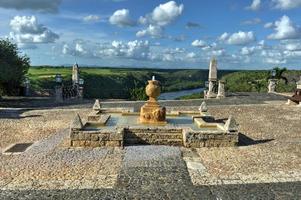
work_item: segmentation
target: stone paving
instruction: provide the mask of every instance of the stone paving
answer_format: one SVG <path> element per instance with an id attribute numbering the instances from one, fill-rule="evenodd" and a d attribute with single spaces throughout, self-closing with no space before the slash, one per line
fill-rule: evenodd
<path id="1" fill-rule="evenodd" d="M 67 137 L 69 133 L 68 130 L 64 130 L 39 142 L 37 142 L 27 151 L 19 155 L 11 155 L 13 156 L 2 155 L 0 161 L 1 162 L 0 173 L 2 176 L 0 183 L 1 188 L 6 190 L 23 189 L 21 190 L 32 189 L 69 189 L 104 188 L 112 188 L 117 180 L 118 171 L 122 159 L 118 149 L 73 149 L 63 148 L 59 146 L 63 139 Z"/>
<path id="2" fill-rule="evenodd" d="M 240 125 L 240 129 L 244 137 L 239 147 L 190 149 L 162 146 L 129 146 L 123 149 L 113 148 L 97 148 L 93 149 L 77 148 L 68 149 L 68 130 L 63 129 L 74 116 L 69 116 L 76 113 L 86 114 L 91 110 L 86 108 L 78 109 L 57 109 L 25 111 L 21 114 L 21 118 L 14 118 L 15 113 L 10 113 L 11 118 L 0 117 L 0 133 L 2 150 L 8 145 L 15 142 L 36 142 L 26 152 L 19 155 L 0 155 L 0 199 L 301 199 L 301 118 L 300 114 L 301 108 L 290 106 L 285 106 L 283 102 L 274 101 L 270 104 L 246 105 L 209 105 L 209 111 L 219 119 L 227 118 L 231 113 Z M 197 110 L 197 105 L 184 106 L 180 102 L 174 110 Z M 16 131 L 13 138 L 8 137 Z M 30 118 L 33 114 L 40 116 Z M 59 124 L 60 119 L 64 120 Z"/>

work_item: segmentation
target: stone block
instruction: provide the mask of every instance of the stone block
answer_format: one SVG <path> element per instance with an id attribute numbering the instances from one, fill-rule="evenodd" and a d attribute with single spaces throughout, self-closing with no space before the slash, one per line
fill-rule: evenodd
<path id="1" fill-rule="evenodd" d="M 86 140 L 85 143 L 85 144 L 86 147 L 90 147 L 91 145 L 91 141 L 90 140 Z"/>
<path id="2" fill-rule="evenodd" d="M 79 140 L 78 134 L 76 133 L 71 132 L 70 137 L 71 140 Z"/>
<path id="3" fill-rule="evenodd" d="M 85 133 L 83 132 L 79 132 L 78 136 L 78 140 L 85 140 Z"/>
<path id="4" fill-rule="evenodd" d="M 123 132 L 114 132 L 110 134 L 109 140 L 121 140 L 119 141 L 123 140 Z"/>
<path id="5" fill-rule="evenodd" d="M 85 133 L 84 136 L 84 140 L 85 140 L 88 141 L 86 140 L 91 140 L 91 133 Z"/>
<path id="6" fill-rule="evenodd" d="M 90 147 L 100 147 L 100 145 L 99 141 L 90 141 Z"/>
<path id="7" fill-rule="evenodd" d="M 74 147 L 80 147 L 80 142 L 78 141 L 71 141 L 71 146 Z"/>
<path id="8" fill-rule="evenodd" d="M 98 141 L 99 140 L 99 136 L 96 134 L 91 134 L 91 141 Z"/>
<path id="9" fill-rule="evenodd" d="M 85 145 L 85 141 L 84 140 L 80 140 L 79 143 L 79 144 L 80 147 L 84 147 Z"/>
<path id="10" fill-rule="evenodd" d="M 109 147 L 120 147 L 120 141 L 106 141 L 106 146 Z"/>

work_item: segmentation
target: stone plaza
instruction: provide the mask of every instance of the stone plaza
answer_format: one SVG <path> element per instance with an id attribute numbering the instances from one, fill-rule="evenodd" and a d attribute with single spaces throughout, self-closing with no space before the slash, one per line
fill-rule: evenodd
<path id="1" fill-rule="evenodd" d="M 88 102 L 80 106 L 68 106 L 60 108 L 26 110 L 22 108 L 14 109 L 1 113 L 1 150 L 5 150 L 10 144 L 24 142 L 33 142 L 33 145 L 21 154 L 0 154 L 1 170 L 0 192 L 1 199 L 51 199 L 55 198 L 64 199 L 131 199 L 198 199 L 202 197 L 206 199 L 248 199 L 252 197 L 258 199 L 300 199 L 301 168 L 300 155 L 300 107 L 285 105 L 286 97 L 274 94 L 259 95 L 252 94 L 230 97 L 221 100 L 213 99 L 206 100 L 208 111 L 218 119 L 225 119 L 230 115 L 234 116 L 240 128 L 241 137 L 237 147 L 186 148 L 182 146 L 159 146 L 155 145 L 115 147 L 78 148 L 70 147 L 70 131 L 67 127 L 77 114 L 84 116 L 91 114 L 91 108 L 94 102 Z M 189 101 L 170 101 L 160 102 L 160 105 L 173 112 L 196 111 L 203 100 L 191 100 Z M 137 102 L 101 102 L 101 108 L 108 110 L 113 110 L 125 108 L 136 111 L 144 104 Z M 88 118 L 83 116 L 82 123 L 86 123 Z"/>

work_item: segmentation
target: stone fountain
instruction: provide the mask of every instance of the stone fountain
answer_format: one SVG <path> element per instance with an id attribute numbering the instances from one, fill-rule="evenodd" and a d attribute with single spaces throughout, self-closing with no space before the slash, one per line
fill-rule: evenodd
<path id="1" fill-rule="evenodd" d="M 155 80 L 155 77 L 153 76 L 152 80 L 149 80 L 145 90 L 147 95 L 149 98 L 145 105 L 142 106 L 140 112 L 140 123 L 147 124 L 152 124 L 163 125 L 167 123 L 166 120 L 166 108 L 160 106 L 157 100 L 157 98 L 160 94 L 161 90 L 160 88 L 161 86 L 159 81 Z"/>
<path id="2" fill-rule="evenodd" d="M 160 82 L 153 77 L 152 80 L 149 80 L 145 91 L 149 99 L 140 109 L 140 113 L 123 108 L 103 109 L 98 99 L 96 100 L 91 113 L 88 116 L 87 122 L 83 123 L 79 115 L 76 116 L 70 127 L 70 146 L 75 147 L 122 147 L 125 145 L 139 145 L 143 144 L 154 145 L 162 145 L 183 146 L 189 148 L 212 147 L 216 147 L 237 146 L 239 134 L 236 121 L 230 116 L 226 123 L 215 119 L 208 111 L 207 102 L 203 102 L 198 111 L 188 111 L 166 112 L 165 107 L 161 107 L 156 99 L 160 94 Z"/>

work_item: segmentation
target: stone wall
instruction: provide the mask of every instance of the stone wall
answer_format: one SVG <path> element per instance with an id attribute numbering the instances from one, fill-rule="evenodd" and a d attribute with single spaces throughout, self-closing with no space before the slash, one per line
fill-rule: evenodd
<path id="1" fill-rule="evenodd" d="M 226 132 L 222 130 L 198 131 L 194 131 L 189 128 L 174 128 L 164 127 L 156 128 L 134 127 L 128 127 L 126 128 L 121 128 L 106 130 L 106 129 L 94 131 L 84 130 L 71 130 L 70 138 L 72 147 L 122 147 L 125 145 L 145 145 L 149 144 L 154 145 L 159 145 L 182 146 L 189 148 L 214 147 L 225 147 L 234 146 L 238 145 L 238 132 Z"/>
<path id="2" fill-rule="evenodd" d="M 179 146 L 183 146 L 183 138 L 182 129 L 172 128 L 148 128 L 142 127 L 144 128 L 125 128 L 124 131 L 125 136 L 124 139 L 125 144 L 130 145 L 144 144 L 163 145 Z"/>
<path id="3" fill-rule="evenodd" d="M 70 145 L 73 147 L 123 147 L 123 139 L 124 133 L 123 129 L 103 130 L 92 131 L 82 130 L 72 130 L 71 128 L 70 139 Z"/>
<path id="4" fill-rule="evenodd" d="M 230 132 L 226 133 L 223 131 L 212 131 L 208 132 L 202 131 L 198 132 L 189 130 L 184 130 L 183 133 L 184 142 L 184 146 L 188 148 L 212 147 L 226 147 L 237 146 L 238 144 L 238 132 Z"/>

